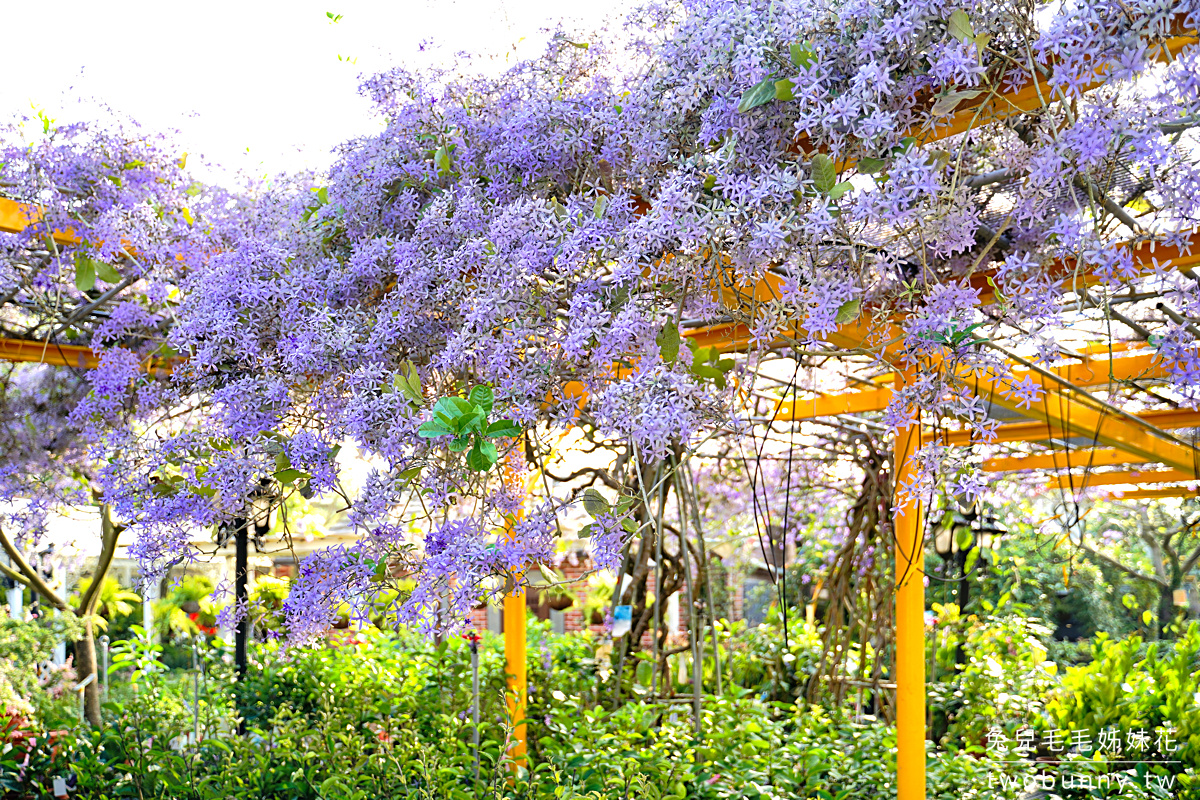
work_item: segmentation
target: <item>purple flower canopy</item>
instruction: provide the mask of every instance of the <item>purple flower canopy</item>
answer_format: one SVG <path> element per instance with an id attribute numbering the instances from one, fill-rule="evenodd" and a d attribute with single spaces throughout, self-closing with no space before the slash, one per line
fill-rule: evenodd
<path id="1" fill-rule="evenodd" d="M 582 47 L 557 37 L 543 57 L 493 78 L 396 70 L 367 79 L 363 87 L 386 123 L 381 134 L 344 143 L 328 175 L 286 177 L 233 194 L 193 184 L 167 146 L 138 134 L 58 128 L 33 144 L 6 138 L 0 175 L 14 196 L 43 205 L 47 222 L 5 239 L 4 282 L 36 336 L 75 335 L 102 354 L 87 397 L 70 416 L 94 482 L 137 531 L 139 557 L 155 570 L 193 557 L 187 531 L 238 516 L 263 476 L 309 495 L 342 494 L 361 541 L 307 560 L 286 608 L 296 638 L 315 636 L 343 603 L 364 610 L 381 598 L 380 564 L 402 565 L 417 587 L 394 605 L 403 621 L 429 624 L 448 595 L 455 620 L 528 564 L 553 559 L 563 498 L 550 493 L 518 514 L 511 463 L 548 431 L 579 424 L 648 466 L 764 427 L 746 400 L 845 387 L 845 374 L 914 369 L 880 420 L 892 432 L 918 421 L 966 427 L 987 442 L 1000 422 L 970 384 L 988 374 L 1009 406 L 1033 412 L 1044 397 L 1036 381 L 1014 375 L 1008 353 L 1051 364 L 1098 342 L 1141 337 L 1161 355 L 1172 400 L 1194 407 L 1200 394 L 1200 360 L 1190 319 L 1200 308 L 1197 284 L 1169 267 L 1135 265 L 1130 242 L 1188 248 L 1200 208 L 1193 124 L 1200 112 L 1200 70 L 1195 47 L 1164 58 L 1163 41 L 1197 25 L 1197 4 L 1138 0 L 1065 3 L 1037 18 L 1009 4 L 931 0 L 790 3 L 687 0 L 648 7 Z M 900 500 L 946 490 L 972 499 L 989 490 L 971 450 L 929 444 L 915 455 L 919 467 Z M 461 407 L 447 424 L 510 423 L 526 435 L 423 434 L 440 399 L 466 396 L 473 386 L 491 387 L 494 406 Z M 679 337 L 732 322 L 744 324 L 745 352 L 729 359 Z M 350 440 L 378 465 L 358 493 L 344 490 L 336 454 Z M 599 560 L 615 564 L 630 533 L 617 514 L 601 514 L 592 528 Z M 104 316 L 57 325 L 54 295 L 85 308 L 112 285 Z M 88 243 L 45 249 L 45 234 L 70 227 Z M 1136 410 L 1140 400 L 1117 384 L 1102 391 L 1106 402 Z M 1014 112 L 1000 96 L 1024 91 L 1041 100 Z M 1114 304 L 1124 304 L 1125 333 L 1113 333 Z M 148 358 L 174 359 L 172 371 L 145 369 Z M 1164 317 L 1152 307 L 1166 298 L 1178 313 Z M 780 381 L 779 354 L 797 368 Z M 860 331 L 852 348 L 840 331 L 847 325 Z M 45 472 L 30 454 L 13 461 Z M 7 496 L 31 492 L 14 481 Z"/>

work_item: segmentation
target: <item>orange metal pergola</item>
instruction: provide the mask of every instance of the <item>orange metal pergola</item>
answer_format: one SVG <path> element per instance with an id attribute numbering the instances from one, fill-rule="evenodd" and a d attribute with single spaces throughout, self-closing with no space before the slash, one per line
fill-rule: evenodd
<path id="1" fill-rule="evenodd" d="M 1007 421 L 998 428 L 995 442 L 1046 442 L 1049 449 L 1041 455 L 989 458 L 983 465 L 988 472 L 1047 471 L 1051 486 L 1131 486 L 1196 481 L 1200 450 L 1168 433 L 1171 428 L 1200 427 L 1200 412 L 1172 409 L 1128 414 L 1096 398 L 1086 388 L 1163 378 L 1167 367 L 1151 353 L 1134 350 L 1081 355 L 1075 363 L 1036 370 L 1011 361 L 1013 375 L 960 375 L 965 386 Z M 924 509 L 911 505 L 895 507 L 897 758 L 899 800 L 922 800 L 925 796 L 925 757 L 924 588 L 923 583 Z M 869 324 L 861 319 L 839 327 L 827 340 L 845 353 L 870 353 L 891 366 L 892 374 L 874 379 L 875 388 L 778 402 L 772 419 L 790 423 L 821 417 L 881 411 L 890 403 L 894 387 L 901 387 L 913 374 L 901 350 L 902 331 L 894 325 Z M 910 131 L 921 143 L 940 140 L 1059 100 L 1047 78 L 1040 78 L 1017 92 L 990 95 L 967 103 L 930 126 Z M 516 729 L 515 760 L 524 760 L 525 656 L 525 598 L 514 593 L 505 599 L 504 614 L 511 717 Z M 0 359 L 94 369 L 98 359 L 88 347 L 0 339 Z M 915 469 L 912 455 L 925 440 L 960 446 L 976 443 L 968 431 L 932 431 L 915 425 L 899 433 L 894 444 L 894 485 L 902 485 Z M 781 277 L 769 273 L 752 285 L 725 284 L 716 288 L 726 306 L 749 310 L 780 297 Z M 745 323 L 733 322 L 682 332 L 699 345 L 730 353 L 751 348 L 751 331 Z M 1162 246 L 1132 245 L 1134 263 L 1149 265 L 1152 258 L 1181 270 L 1200 265 L 1200 234 L 1193 255 Z M 18 232 L 42 216 L 36 208 L 0 197 L 0 231 Z M 1043 400 L 1024 408 L 1009 397 L 1014 380 L 1033 379 L 1043 390 Z M 1099 281 L 1075 263 L 1058 264 L 1064 293 Z M 1198 38 L 1190 30 L 1159 43 L 1147 57 L 1166 61 Z M 1124 498 L 1195 496 L 1195 487 L 1125 490 Z M 1090 468 L 1159 463 L 1165 468 L 1094 473 Z M 970 279 L 980 290 L 981 305 L 994 299 L 985 272 Z M 56 231 L 53 238 L 63 245 L 79 242 L 72 231 Z M 1088 444 L 1069 450 L 1061 442 L 1076 437 Z M 798 328 L 787 332 L 795 339 L 803 332 Z"/>

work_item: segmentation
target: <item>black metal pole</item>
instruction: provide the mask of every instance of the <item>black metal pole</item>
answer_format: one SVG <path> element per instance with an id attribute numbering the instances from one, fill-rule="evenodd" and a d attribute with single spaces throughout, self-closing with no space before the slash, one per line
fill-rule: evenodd
<path id="1" fill-rule="evenodd" d="M 238 618 L 235 636 L 235 658 L 236 670 L 239 681 L 245 680 L 247 670 L 247 648 L 249 620 L 246 612 L 248 605 L 248 520 L 244 519 L 234 520 L 236 545 L 235 568 L 235 600 Z"/>
<path id="2" fill-rule="evenodd" d="M 235 666 L 238 683 L 243 683 L 246 677 L 248 664 L 247 655 L 248 625 L 248 588 L 247 584 L 248 562 L 248 535 L 249 521 L 244 518 L 234 519 L 235 533 L 235 608 L 239 613 L 235 631 Z M 239 713 L 238 728 L 238 735 L 245 735 L 245 717 Z"/>

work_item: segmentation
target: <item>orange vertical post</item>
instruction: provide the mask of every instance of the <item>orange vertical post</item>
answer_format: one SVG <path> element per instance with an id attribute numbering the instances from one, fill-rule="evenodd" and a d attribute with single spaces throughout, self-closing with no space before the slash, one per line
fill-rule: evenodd
<path id="1" fill-rule="evenodd" d="M 504 597 L 503 616 L 508 697 L 507 703 L 510 722 L 513 727 L 513 735 L 509 753 L 516 769 L 526 765 L 527 743 L 526 710 L 527 706 L 526 621 L 526 597 L 517 584 L 521 575 L 513 575 L 513 588 Z M 522 519 L 524 512 L 524 500 L 527 490 L 519 468 L 511 461 L 522 456 L 516 455 L 506 459 L 504 467 L 505 480 L 509 487 L 521 492 L 522 504 L 515 513 L 514 519 Z M 511 522 L 506 525 L 506 532 L 510 537 L 513 532 Z"/>
<path id="2" fill-rule="evenodd" d="M 896 586 L 895 621 L 897 703 L 896 707 L 898 800 L 923 800 L 926 796 L 926 696 L 925 685 L 923 531 L 922 509 L 917 499 L 904 506 L 897 498 L 893 505 Z M 893 496 L 897 497 L 899 487 L 908 483 L 915 471 L 913 456 L 920 443 L 920 420 L 908 428 L 897 432 L 893 457 Z M 905 375 L 897 374 L 896 388 L 903 387 Z"/>

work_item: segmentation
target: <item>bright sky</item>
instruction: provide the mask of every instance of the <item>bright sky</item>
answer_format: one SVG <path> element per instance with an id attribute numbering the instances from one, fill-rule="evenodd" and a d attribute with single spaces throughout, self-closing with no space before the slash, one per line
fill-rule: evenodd
<path id="1" fill-rule="evenodd" d="M 359 78 L 404 63 L 411 67 L 450 62 L 460 50 L 490 56 L 476 64 L 480 70 L 498 71 L 517 54 L 528 57 L 538 54 L 558 20 L 570 31 L 589 31 L 628 4 L 623 0 L 570 4 L 548 0 L 401 0 L 393 3 L 368 0 L 275 0 L 209 0 L 203 3 L 60 1 L 10 3 L 4 12 L 6 76 L 0 83 L 0 118 L 29 111 L 31 102 L 61 122 L 97 116 L 94 108 L 79 101 L 96 99 L 156 130 L 175 130 L 194 170 L 201 158 L 224 168 L 260 174 L 328 166 L 331 148 L 345 139 L 376 130 L 380 123 L 357 92 Z M 343 16 L 331 23 L 326 11 Z"/>

